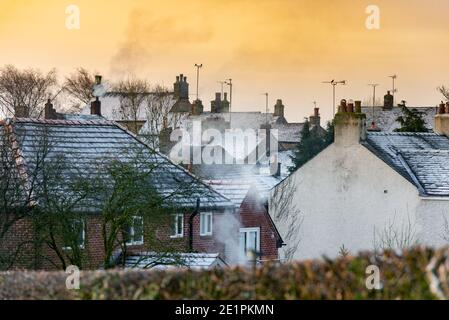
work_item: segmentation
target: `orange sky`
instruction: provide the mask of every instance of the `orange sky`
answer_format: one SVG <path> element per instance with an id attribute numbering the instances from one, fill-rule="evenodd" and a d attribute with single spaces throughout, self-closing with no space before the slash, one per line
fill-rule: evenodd
<path id="1" fill-rule="evenodd" d="M 406 99 L 410 105 L 436 105 L 441 99 L 435 87 L 449 82 L 445 75 L 449 73 L 449 22 L 447 16 L 449 1 L 445 0 L 230 0 L 145 0 L 0 0 L 0 65 L 10 63 L 20 67 L 36 67 L 45 70 L 55 67 L 61 76 L 79 66 L 94 70 L 111 79 L 122 77 L 130 73 L 147 78 L 151 82 L 171 86 L 176 74 L 183 73 L 188 76 L 191 86 L 191 94 L 195 92 L 195 63 L 204 63 L 201 75 L 200 94 L 207 110 L 215 91 L 221 90 L 217 81 L 231 77 L 234 81 L 234 110 L 264 110 L 264 92 L 269 92 L 271 109 L 277 98 L 283 98 L 289 121 L 300 121 L 312 111 L 312 101 L 316 100 L 326 120 L 331 116 L 331 88 L 320 82 L 336 78 L 349 80 L 348 86 L 338 88 L 338 98 L 366 99 L 372 94 L 368 83 L 379 83 L 378 92 L 383 93 L 391 87 L 391 81 L 387 76 L 395 73 L 399 74 L 397 99 Z M 371 4 L 379 5 L 381 12 L 381 30 L 365 29 L 365 8 Z M 81 11 L 81 30 L 68 30 L 65 26 L 65 8 L 71 4 L 78 5 Z"/>

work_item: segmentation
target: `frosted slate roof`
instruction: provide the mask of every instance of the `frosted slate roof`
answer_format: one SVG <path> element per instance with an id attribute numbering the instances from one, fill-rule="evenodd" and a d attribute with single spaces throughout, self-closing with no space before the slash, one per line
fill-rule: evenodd
<path id="1" fill-rule="evenodd" d="M 374 118 L 373 117 L 373 107 L 362 107 L 362 113 L 365 113 L 367 118 L 366 119 L 367 127 L 369 128 L 373 120 L 374 119 L 377 127 L 384 132 L 395 132 L 393 131 L 401 126 L 396 120 L 399 116 L 403 115 L 400 107 L 396 106 L 389 110 L 383 110 L 382 107 L 374 107 Z M 426 127 L 429 129 L 433 128 L 435 113 L 436 115 L 436 107 L 418 107 L 414 108 L 424 113 L 423 117 L 426 123 Z"/>
<path id="2" fill-rule="evenodd" d="M 75 175 L 83 174 L 92 179 L 108 179 L 108 175 L 100 164 L 115 160 L 127 163 L 136 159 L 136 155 L 141 155 L 145 160 L 145 164 L 151 164 L 151 182 L 159 194 L 178 206 L 192 208 L 196 206 L 197 197 L 201 199 L 201 208 L 221 208 L 233 206 L 230 201 L 190 174 L 182 168 L 175 165 L 165 157 L 146 146 L 130 133 L 113 122 L 107 121 L 79 121 L 57 120 L 15 119 L 8 119 L 6 123 L 11 124 L 15 132 L 19 144 L 19 148 L 25 161 L 28 170 L 32 171 L 36 163 L 36 155 L 40 152 L 42 137 L 48 137 L 49 152 L 46 160 L 58 163 L 63 157 L 65 164 L 61 179 L 70 179 Z"/>
<path id="3" fill-rule="evenodd" d="M 366 141 L 362 144 L 417 187 L 422 195 L 433 196 L 449 196 L 449 139 L 445 136 L 441 136 L 434 133 L 394 133 L 368 132 Z"/>
<path id="4" fill-rule="evenodd" d="M 162 257 L 156 253 L 140 253 L 142 254 L 127 256 L 125 264 L 125 268 L 132 269 L 132 268 L 145 269 L 152 268 L 159 270 L 164 270 L 170 268 L 176 268 L 176 267 L 200 270 L 203 269 L 208 269 L 220 267 L 225 267 L 226 263 L 220 258 L 218 253 L 183 253 L 174 255 L 173 257 L 167 256 Z M 180 263 L 183 266 L 179 266 Z"/>

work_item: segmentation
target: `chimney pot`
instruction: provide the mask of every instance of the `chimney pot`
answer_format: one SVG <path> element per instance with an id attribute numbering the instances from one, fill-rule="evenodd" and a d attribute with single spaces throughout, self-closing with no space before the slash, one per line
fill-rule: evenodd
<path id="1" fill-rule="evenodd" d="M 102 76 L 100 75 L 95 75 L 95 83 L 96 85 L 100 85 L 102 81 Z"/>
<path id="2" fill-rule="evenodd" d="M 346 110 L 347 108 L 347 112 L 352 113 L 354 112 L 354 104 L 353 102 L 349 102 L 347 105 Z"/>

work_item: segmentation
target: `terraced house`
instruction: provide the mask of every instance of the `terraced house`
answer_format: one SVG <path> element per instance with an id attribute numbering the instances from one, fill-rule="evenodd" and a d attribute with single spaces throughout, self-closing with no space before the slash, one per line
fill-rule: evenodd
<path id="1" fill-rule="evenodd" d="M 434 120 L 434 132 L 422 133 L 367 131 L 366 115 L 362 113 L 361 102 L 348 103 L 343 99 L 335 118 L 335 142 L 310 160 L 272 190 L 270 200 L 270 212 L 286 245 L 280 256 L 297 259 L 318 258 L 324 255 L 334 257 L 343 251 L 355 254 L 359 251 L 390 248 L 399 249 L 418 244 L 439 246 L 447 244 L 449 232 L 448 224 L 449 212 L 449 108 L 442 104 Z M 284 202 L 286 206 L 278 206 L 286 196 L 290 194 L 290 201 Z"/>

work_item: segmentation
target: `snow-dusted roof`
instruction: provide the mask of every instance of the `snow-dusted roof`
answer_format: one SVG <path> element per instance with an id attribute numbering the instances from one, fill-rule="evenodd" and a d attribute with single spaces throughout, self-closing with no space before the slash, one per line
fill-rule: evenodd
<path id="1" fill-rule="evenodd" d="M 218 253 L 182 253 L 170 255 L 165 255 L 161 256 L 161 254 L 152 252 L 148 253 L 143 253 L 127 256 L 125 266 L 127 269 L 136 268 L 145 269 L 150 268 L 162 270 L 170 268 L 206 269 L 221 267 L 225 267 L 226 263 L 221 259 Z"/>
<path id="2" fill-rule="evenodd" d="M 227 174 L 223 171 L 217 172 L 217 174 L 210 173 L 209 178 L 204 180 L 209 185 L 227 198 L 231 200 L 238 209 L 250 190 L 251 189 L 257 190 L 261 199 L 266 199 L 269 195 L 269 191 L 286 177 L 286 175 L 282 175 L 281 177 L 276 177 L 270 174 L 269 169 L 264 167 L 258 168 L 258 172 L 252 168 L 248 166 L 240 168 L 242 170 L 229 170 Z M 227 167 L 225 164 L 223 167 Z"/>
<path id="3" fill-rule="evenodd" d="M 151 165 L 151 182 L 159 194 L 178 206 L 194 208 L 199 197 L 203 208 L 222 208 L 233 207 L 230 201 L 190 174 L 182 168 L 172 163 L 169 159 L 150 148 L 129 132 L 115 123 L 107 120 L 82 120 L 84 121 L 20 119 L 7 119 L 3 124 L 10 126 L 14 130 L 17 141 L 28 171 L 32 173 L 36 163 L 36 155 L 40 152 L 42 137 L 47 137 L 49 150 L 45 161 L 58 163 L 62 158 L 64 162 L 64 167 L 61 178 L 69 180 L 75 175 L 84 175 L 90 179 L 109 179 L 109 175 L 101 164 L 114 160 L 118 160 L 125 163 L 135 160 L 138 155 L 143 158 L 146 164 Z M 82 208 L 87 211 L 94 208 Z"/>
<path id="4" fill-rule="evenodd" d="M 389 165 L 418 188 L 422 195 L 433 196 L 449 196 L 449 138 L 432 133 L 396 133 L 368 132 L 366 141 L 363 144 L 377 156 Z"/>
<path id="5" fill-rule="evenodd" d="M 373 116 L 373 107 L 362 107 L 362 113 L 366 113 L 366 119 L 367 127 L 369 128 L 373 120 L 374 119 L 376 126 L 384 132 L 392 132 L 401 126 L 396 120 L 398 117 L 403 115 L 400 107 L 396 106 L 389 110 L 385 110 L 381 107 L 374 107 L 374 118 Z M 417 107 L 416 110 L 423 112 L 423 117 L 426 123 L 426 127 L 432 130 L 437 107 Z M 407 108 L 413 109 L 413 107 L 409 107 Z"/>

